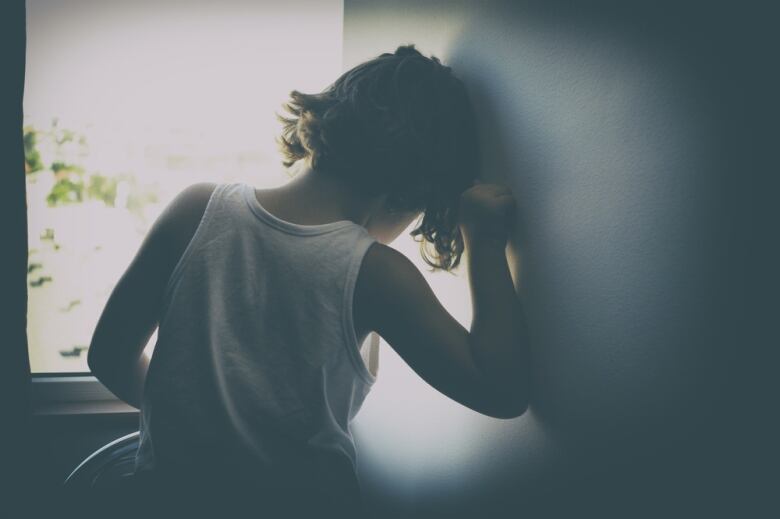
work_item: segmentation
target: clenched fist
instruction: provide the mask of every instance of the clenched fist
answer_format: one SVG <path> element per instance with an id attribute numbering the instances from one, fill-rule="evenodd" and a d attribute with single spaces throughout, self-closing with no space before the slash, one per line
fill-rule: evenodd
<path id="1" fill-rule="evenodd" d="M 506 243 L 509 231 L 512 226 L 516 208 L 516 202 L 512 193 L 507 187 L 495 184 L 477 184 L 462 193 L 459 206 L 459 224 L 466 243 L 487 239 L 491 241 L 497 240 Z"/>

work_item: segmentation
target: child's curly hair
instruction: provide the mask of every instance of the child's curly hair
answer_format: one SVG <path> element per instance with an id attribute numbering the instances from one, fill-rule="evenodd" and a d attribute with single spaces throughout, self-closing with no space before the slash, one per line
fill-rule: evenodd
<path id="1" fill-rule="evenodd" d="M 464 84 L 435 57 L 425 57 L 411 45 L 399 46 L 393 54 L 385 53 L 346 72 L 320 94 L 307 94 L 292 90 L 289 101 L 284 106 L 290 117 L 278 116 L 284 127 L 278 142 L 288 167 L 301 158 L 309 158 L 313 169 L 341 176 L 369 195 L 387 194 L 390 207 L 400 211 L 422 211 L 423 215 L 411 234 L 421 243 L 421 252 L 425 261 L 434 268 L 450 270 L 459 265 L 464 243 L 458 226 L 457 211 L 460 193 L 473 185 L 479 167 L 479 148 L 474 114 Z"/>

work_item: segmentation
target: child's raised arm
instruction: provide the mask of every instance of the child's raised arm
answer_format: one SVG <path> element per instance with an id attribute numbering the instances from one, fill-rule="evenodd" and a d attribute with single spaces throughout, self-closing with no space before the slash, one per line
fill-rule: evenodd
<path id="1" fill-rule="evenodd" d="M 499 418 L 515 418 L 527 409 L 529 372 L 524 316 L 513 285 L 505 253 L 509 223 L 514 211 L 514 200 L 509 190 L 501 186 L 482 184 L 467 190 L 461 198 L 460 223 L 468 258 L 473 314 L 471 330 L 467 331 L 444 309 L 417 268 L 404 256 L 391 248 L 380 244 L 373 245 L 366 254 L 358 279 L 355 296 L 355 322 L 379 333 L 420 376 L 443 394 L 480 413 Z"/>

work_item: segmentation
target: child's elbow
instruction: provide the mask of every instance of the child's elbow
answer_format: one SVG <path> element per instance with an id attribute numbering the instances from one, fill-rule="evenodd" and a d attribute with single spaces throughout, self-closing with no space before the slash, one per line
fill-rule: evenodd
<path id="1" fill-rule="evenodd" d="M 90 371 L 93 375 L 97 377 L 102 370 L 102 366 L 98 359 L 96 354 L 91 353 L 91 350 L 88 350 L 87 361 L 87 365 Z"/>
<path id="2" fill-rule="evenodd" d="M 529 406 L 528 398 L 518 397 L 510 399 L 504 398 L 494 399 L 490 406 L 482 411 L 482 413 L 488 416 L 499 419 L 512 419 L 517 418 L 525 414 Z"/>
<path id="3" fill-rule="evenodd" d="M 107 362 L 105 358 L 105 354 L 101 352 L 101 350 L 93 345 L 91 345 L 87 352 L 87 364 L 92 374 L 99 378 L 107 368 Z"/>
<path id="4" fill-rule="evenodd" d="M 528 404 L 527 401 L 523 401 L 506 407 L 502 409 L 500 415 L 495 417 L 501 419 L 512 419 L 517 418 L 525 414 L 528 408 Z"/>

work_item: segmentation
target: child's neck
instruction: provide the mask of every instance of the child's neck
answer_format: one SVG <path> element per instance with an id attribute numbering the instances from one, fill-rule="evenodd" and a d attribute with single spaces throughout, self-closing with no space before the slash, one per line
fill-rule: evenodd
<path id="1" fill-rule="evenodd" d="M 417 216 L 419 212 L 400 213 L 388 211 L 386 207 L 386 195 L 381 195 L 372 197 L 362 194 L 337 176 L 314 170 L 302 160 L 294 166 L 296 173 L 294 178 L 287 184 L 279 188 L 264 190 L 256 190 L 256 195 L 262 206 L 272 214 L 286 221 L 303 225 L 318 225 L 332 222 L 348 220 L 362 226 L 381 243 L 389 243 L 399 236 Z"/>
<path id="2" fill-rule="evenodd" d="M 303 225 L 318 225 L 338 221 L 348 220 L 366 227 L 371 216 L 382 203 L 382 199 L 378 197 L 368 197 L 361 194 L 336 176 L 314 170 L 307 164 L 302 161 L 295 165 L 295 175 L 291 181 L 279 188 L 257 191 L 258 199 L 269 212 L 284 220 Z"/>

